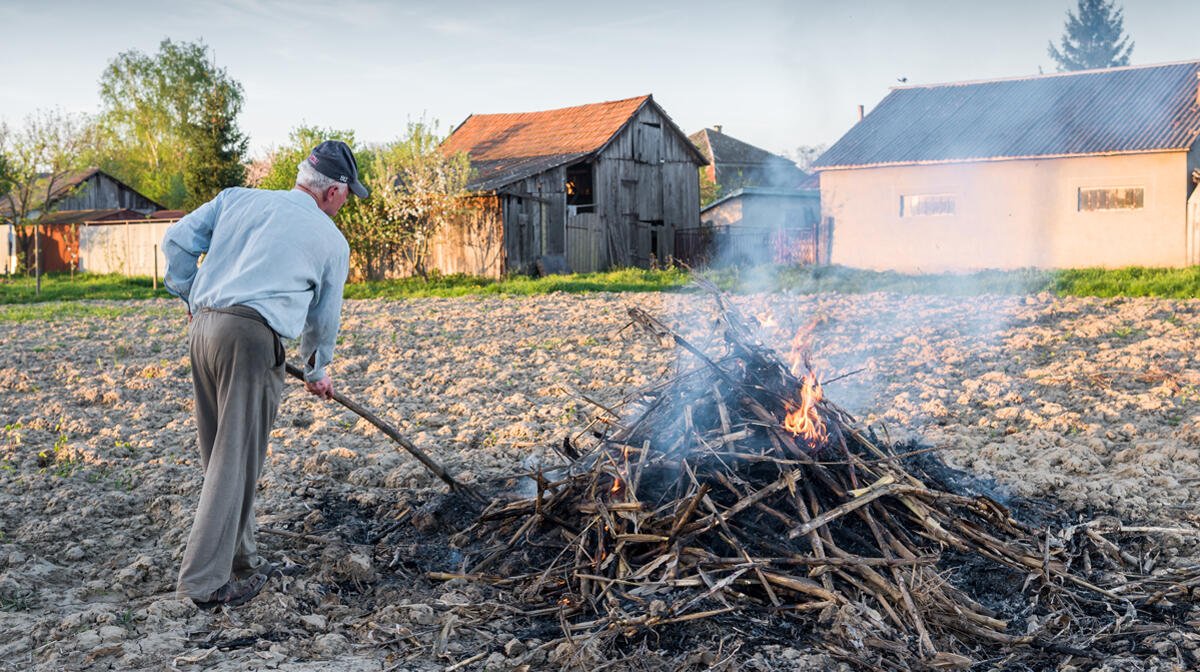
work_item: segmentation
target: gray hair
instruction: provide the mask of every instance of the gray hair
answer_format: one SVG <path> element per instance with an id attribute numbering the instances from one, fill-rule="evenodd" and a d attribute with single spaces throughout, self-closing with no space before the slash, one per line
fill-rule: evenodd
<path id="1" fill-rule="evenodd" d="M 317 192 L 323 192 L 332 186 L 338 186 L 348 190 L 348 184 L 339 181 L 329 177 L 319 172 L 304 159 L 298 165 L 298 171 L 296 179 L 296 184 L 307 188 Z"/>

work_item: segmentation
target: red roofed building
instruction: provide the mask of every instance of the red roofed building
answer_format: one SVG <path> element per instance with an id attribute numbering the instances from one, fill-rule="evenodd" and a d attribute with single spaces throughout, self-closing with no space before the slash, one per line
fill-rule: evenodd
<path id="1" fill-rule="evenodd" d="M 80 250 L 80 226 L 104 222 L 146 219 L 149 214 L 161 210 L 162 206 L 113 176 L 98 168 L 93 167 L 75 171 L 42 176 L 29 192 L 30 202 L 26 208 L 17 189 L 10 194 L 0 194 L 0 223 L 9 224 L 6 244 L 0 242 L 0 254 L 5 255 L 1 263 L 10 270 L 15 268 L 19 247 L 27 265 L 34 259 L 34 227 L 38 228 L 42 237 L 40 267 L 43 272 L 63 271 L 79 266 L 87 256 L 87 246 Z M 24 221 L 14 221 L 22 212 L 29 218 Z"/>
<path id="2" fill-rule="evenodd" d="M 481 214 L 492 214 L 495 261 L 483 272 L 493 275 L 509 272 L 595 271 L 620 266 L 643 266 L 672 257 L 674 230 L 699 226 L 698 168 L 708 162 L 649 94 L 635 98 L 536 112 L 471 115 L 441 145 L 446 154 L 467 153 L 475 172 L 469 187 L 477 193 Z M 444 272 L 478 272 L 481 259 L 489 258 L 477 236 L 450 236 L 434 247 L 434 263 Z"/>

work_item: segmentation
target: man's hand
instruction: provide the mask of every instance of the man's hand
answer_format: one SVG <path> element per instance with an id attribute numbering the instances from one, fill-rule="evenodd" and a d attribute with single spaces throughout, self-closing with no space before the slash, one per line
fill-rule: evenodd
<path id="1" fill-rule="evenodd" d="M 305 387 L 308 392 L 324 400 L 332 399 L 334 391 L 332 380 L 327 374 L 324 378 L 315 382 L 305 382 Z"/>

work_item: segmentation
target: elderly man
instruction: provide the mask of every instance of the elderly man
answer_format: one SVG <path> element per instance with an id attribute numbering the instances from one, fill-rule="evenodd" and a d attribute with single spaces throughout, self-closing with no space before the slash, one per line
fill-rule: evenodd
<path id="1" fill-rule="evenodd" d="M 332 359 L 349 259 L 349 246 L 330 218 L 344 205 L 350 192 L 363 199 L 369 191 L 360 183 L 355 159 L 346 143 L 330 141 L 319 144 L 299 166 L 295 186 L 291 192 L 229 188 L 170 227 L 161 245 L 167 260 L 165 286 L 188 304 L 190 348 L 199 449 L 204 472 L 203 487 L 178 578 L 177 592 L 203 608 L 239 605 L 254 597 L 266 583 L 269 565 L 256 553 L 253 507 L 257 483 L 283 388 L 285 353 L 279 337 L 301 338 L 300 354 L 305 363 L 305 388 L 315 396 L 328 399 L 334 387 L 325 369 Z"/>

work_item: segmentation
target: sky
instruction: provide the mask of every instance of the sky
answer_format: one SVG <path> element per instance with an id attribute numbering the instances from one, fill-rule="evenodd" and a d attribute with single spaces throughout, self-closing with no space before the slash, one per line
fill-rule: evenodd
<path id="1" fill-rule="evenodd" d="M 687 134 L 718 123 L 727 134 L 775 152 L 836 141 L 857 119 L 857 104 L 872 109 L 902 77 L 909 85 L 1027 75 L 1055 71 L 1046 44 L 1061 37 L 1066 14 L 1077 0 L 914 0 L 909 2 L 776 0 L 712 1 L 475 1 L 285 0 L 42 2 L 0 0 L 0 64 L 5 74 L 0 90 L 0 120 L 14 126 L 39 107 L 89 113 L 99 111 L 98 81 L 107 62 L 124 50 L 154 53 L 162 39 L 205 42 L 221 67 L 244 86 L 245 105 L 238 123 L 250 139 L 253 156 L 286 141 L 289 131 L 302 123 L 354 131 L 359 142 L 385 142 L 399 137 L 409 120 L 435 120 L 446 133 L 470 114 L 540 110 L 650 94 Z M 1125 30 L 1134 39 L 1133 65 L 1200 59 L 1200 3 L 1178 0 L 1124 2 Z"/>

